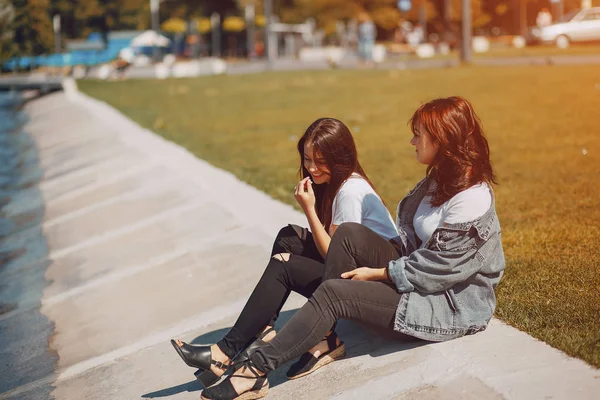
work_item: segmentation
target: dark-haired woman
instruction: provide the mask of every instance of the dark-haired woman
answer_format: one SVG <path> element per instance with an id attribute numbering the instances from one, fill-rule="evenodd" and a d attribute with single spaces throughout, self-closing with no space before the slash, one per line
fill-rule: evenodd
<path id="1" fill-rule="evenodd" d="M 171 340 L 172 344 L 186 364 L 199 369 L 194 375 L 207 387 L 216 382 L 236 356 L 258 338 L 260 343 L 273 339 L 275 333 L 272 327 L 274 320 L 292 291 L 309 298 L 321 283 L 324 272 L 324 261 L 329 249 L 331 238 L 339 225 L 349 222 L 363 224 L 386 241 L 398 235 L 394 221 L 359 163 L 355 143 L 349 130 L 341 121 L 331 118 L 321 118 L 312 123 L 300 139 L 297 146 L 300 157 L 300 170 L 303 178 L 294 189 L 294 195 L 306 215 L 311 230 L 291 224 L 281 229 L 274 243 L 270 259 L 266 269 L 235 324 L 222 340 L 211 346 L 193 346 L 178 340 Z M 325 333 L 302 361 L 314 355 L 319 361 L 318 365 L 298 366 L 294 375 L 304 375 L 327 363 L 344 356 L 346 348 L 334 332 Z"/>
<path id="2" fill-rule="evenodd" d="M 493 314 L 496 302 L 494 290 L 503 273 L 505 263 L 491 185 L 495 180 L 490 160 L 488 143 L 483 134 L 480 122 L 469 102 L 459 96 L 430 101 L 417 109 L 411 120 L 413 136 L 410 142 L 416 149 L 417 162 L 427 165 L 426 177 L 399 203 L 396 222 L 400 234 L 391 243 L 364 226 L 348 222 L 340 226 L 330 244 L 324 276 L 345 278 L 324 280 L 309 300 L 284 326 L 273 340 L 254 349 L 236 364 L 236 371 L 222 382 L 201 392 L 203 399 L 254 399 L 263 397 L 268 391 L 267 374 L 315 345 L 339 318 L 359 321 L 429 341 L 445 341 L 484 330 Z"/>

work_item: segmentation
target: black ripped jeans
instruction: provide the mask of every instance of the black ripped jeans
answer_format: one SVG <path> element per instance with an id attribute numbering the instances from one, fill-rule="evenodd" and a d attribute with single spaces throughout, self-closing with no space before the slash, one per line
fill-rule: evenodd
<path id="1" fill-rule="evenodd" d="M 370 281 L 358 281 L 339 279 L 329 279 L 323 281 L 306 304 L 294 315 L 268 344 L 256 350 L 251 356 L 251 360 L 260 371 L 269 372 L 300 355 L 319 343 L 337 320 L 341 318 L 364 322 L 372 326 L 392 330 L 397 307 L 401 296 L 392 284 Z M 342 273 L 358 267 L 381 268 L 401 256 L 392 244 L 368 228 L 356 223 L 344 223 L 338 228 L 330 244 L 325 264 L 324 278 L 337 278 Z"/>
<path id="2" fill-rule="evenodd" d="M 246 348 L 267 325 L 272 325 L 292 290 L 309 299 L 321 283 L 324 271 L 324 261 L 315 244 L 312 235 L 308 229 L 293 225 L 289 225 L 281 229 L 275 240 L 269 261 L 263 274 L 234 325 L 224 338 L 217 343 L 220 349 L 231 359 L 240 351 Z M 288 261 L 280 261 L 272 256 L 286 253 L 291 255 Z"/>

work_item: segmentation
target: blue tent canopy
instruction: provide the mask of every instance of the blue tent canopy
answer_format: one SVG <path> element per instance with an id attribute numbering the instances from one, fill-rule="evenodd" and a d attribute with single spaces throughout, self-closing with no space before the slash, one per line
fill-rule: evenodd
<path id="1" fill-rule="evenodd" d="M 130 45 L 132 39 L 141 33 L 134 31 L 121 31 L 119 32 L 110 32 L 107 36 L 107 45 L 101 50 L 97 50 L 98 46 L 92 46 L 90 50 L 81 49 L 73 50 L 66 53 L 44 55 L 29 57 L 14 57 L 6 61 L 2 64 L 2 68 L 9 71 L 13 71 L 17 69 L 28 69 L 43 66 L 56 67 L 82 65 L 91 66 L 109 62 L 117 58 L 120 51 Z M 102 42 L 102 34 L 98 32 L 94 32 L 89 35 L 87 39 L 88 42 Z"/>

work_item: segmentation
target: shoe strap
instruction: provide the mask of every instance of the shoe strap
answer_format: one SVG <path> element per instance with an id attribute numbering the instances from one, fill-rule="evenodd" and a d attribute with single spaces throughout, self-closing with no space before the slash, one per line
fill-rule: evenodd
<path id="1" fill-rule="evenodd" d="M 324 338 L 325 339 L 327 340 L 327 343 L 329 351 L 330 352 L 335 349 L 336 349 L 337 345 L 337 339 L 338 337 L 335 331 L 332 331 L 331 333 Z"/>
<path id="2" fill-rule="evenodd" d="M 212 359 L 211 358 L 211 363 L 217 367 L 218 368 L 224 370 L 228 369 L 228 367 L 232 364 L 226 364 L 222 362 Z"/>
<path id="3" fill-rule="evenodd" d="M 260 375 L 257 370 L 253 363 L 250 359 L 245 359 L 247 360 L 241 361 L 238 365 L 236 362 L 236 368 L 239 364 L 240 367 L 244 367 L 250 370 L 254 376 L 255 377 L 251 377 L 240 375 L 236 375 L 234 374 L 230 376 L 235 377 L 240 377 L 250 379 L 256 379 L 266 377 L 266 375 Z"/>
<path id="4" fill-rule="evenodd" d="M 267 378 L 265 374 L 265 376 L 258 377 L 252 389 L 250 389 L 254 391 L 259 390 L 263 387 L 265 382 Z"/>

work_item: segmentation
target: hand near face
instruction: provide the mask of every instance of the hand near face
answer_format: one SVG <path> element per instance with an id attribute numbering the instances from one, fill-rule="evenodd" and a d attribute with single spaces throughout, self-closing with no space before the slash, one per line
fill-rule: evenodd
<path id="1" fill-rule="evenodd" d="M 314 192 L 312 187 L 312 183 L 309 177 L 305 177 L 307 178 L 302 179 L 295 188 L 294 195 L 295 198 L 304 211 L 310 210 L 314 209 L 316 201 Z"/>

